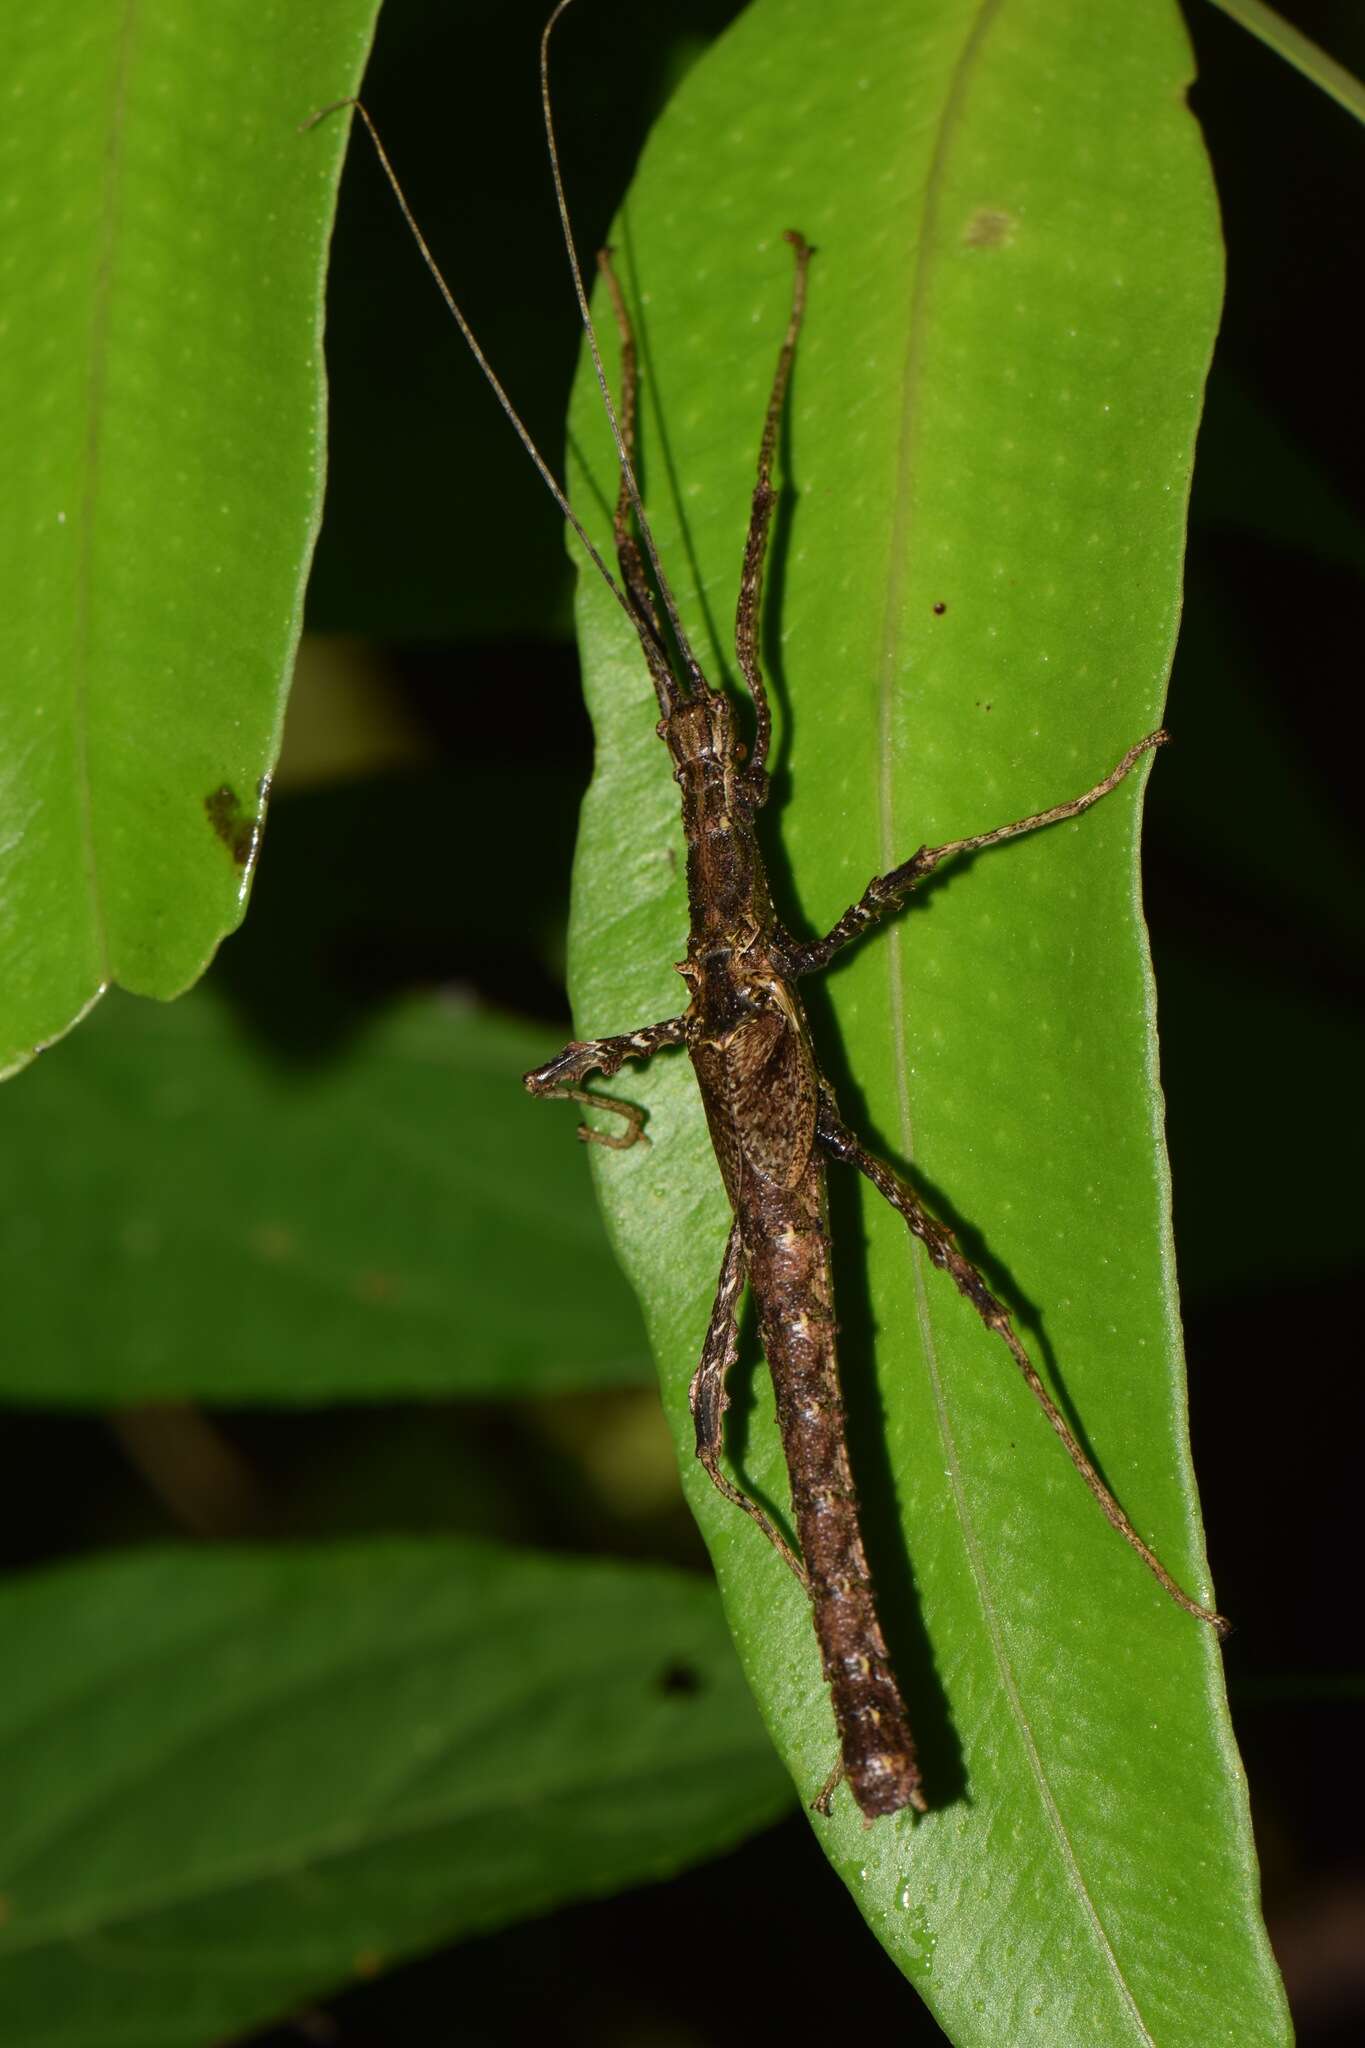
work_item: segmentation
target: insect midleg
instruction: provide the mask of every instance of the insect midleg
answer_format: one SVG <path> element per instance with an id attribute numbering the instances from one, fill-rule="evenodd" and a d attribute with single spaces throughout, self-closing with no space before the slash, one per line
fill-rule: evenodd
<path id="1" fill-rule="evenodd" d="M 622 1134 L 609 1134 L 582 1123 L 578 1128 L 581 1139 L 625 1150 L 643 1135 L 644 1110 L 621 1099 L 588 1091 L 575 1085 L 595 1072 L 610 1077 L 629 1059 L 646 1060 L 658 1050 L 683 1043 L 687 1019 L 681 1015 L 627 1033 L 587 1042 L 572 1041 L 546 1065 L 523 1076 L 523 1086 L 541 1100 L 567 1100 L 602 1108 L 624 1117 L 628 1129 Z"/>
<path id="2" fill-rule="evenodd" d="M 864 1147 L 842 1121 L 828 1092 L 822 1092 L 816 1139 L 833 1159 L 855 1166 L 903 1218 L 912 1234 L 923 1243 L 933 1265 L 947 1273 L 989 1330 L 1001 1338 L 1066 1451 L 1109 1523 L 1137 1554 L 1172 1600 L 1185 1611 L 1212 1626 L 1222 1636 L 1231 1626 L 1222 1616 L 1200 1604 L 1183 1590 L 1140 1536 L 1076 1439 L 1017 1336 L 1004 1306 L 991 1294 L 978 1270 L 958 1249 L 953 1233 L 931 1216 L 908 1181 Z"/>
<path id="3" fill-rule="evenodd" d="M 735 627 L 736 655 L 755 704 L 756 724 L 752 758 L 755 771 L 765 769 L 771 734 L 771 713 L 758 650 L 763 578 L 772 517 L 777 495 L 771 481 L 772 466 L 796 344 L 805 308 L 806 279 L 812 251 L 802 236 L 793 229 L 784 235 L 795 251 L 795 271 L 791 309 L 766 412 L 737 603 Z"/>
<path id="4" fill-rule="evenodd" d="M 883 876 L 874 877 L 858 901 L 849 907 L 824 937 L 805 944 L 785 942 L 782 949 L 782 965 L 793 978 L 821 970 L 838 950 L 863 934 L 880 919 L 898 909 L 908 894 L 943 862 L 959 854 L 971 853 L 1079 816 L 1116 788 L 1145 753 L 1167 742 L 1168 736 L 1162 729 L 1133 744 L 1107 776 L 1078 797 L 1035 814 L 976 835 L 917 850 L 909 859 Z"/>
<path id="5" fill-rule="evenodd" d="M 751 1517 L 805 1587 L 809 1584 L 803 1564 L 763 1510 L 734 1484 L 720 1468 L 723 1439 L 723 1418 L 729 1403 L 725 1382 L 738 1354 L 737 1305 L 746 1280 L 745 1254 L 740 1227 L 736 1220 L 730 1231 L 700 1361 L 689 1387 L 689 1406 L 695 1429 L 696 1456 L 720 1494 Z"/>

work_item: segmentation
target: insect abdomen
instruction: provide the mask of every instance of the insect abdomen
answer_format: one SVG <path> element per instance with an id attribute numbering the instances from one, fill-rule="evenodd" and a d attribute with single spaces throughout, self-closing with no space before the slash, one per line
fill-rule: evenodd
<path id="1" fill-rule="evenodd" d="M 813 1620 L 839 1734 L 844 1770 L 857 1805 L 869 1819 L 910 1806 L 925 1810 L 913 1741 L 880 1626 L 860 1526 L 858 1504 L 845 1445 L 821 1167 L 813 1158 L 796 1188 L 757 1191 L 765 1208 L 783 1211 L 765 1216 L 766 1229 L 750 1234 L 749 1279 L 758 1305 L 761 1336 L 776 1395 L 777 1415 L 791 1482 L 793 1517 L 809 1581 Z"/>

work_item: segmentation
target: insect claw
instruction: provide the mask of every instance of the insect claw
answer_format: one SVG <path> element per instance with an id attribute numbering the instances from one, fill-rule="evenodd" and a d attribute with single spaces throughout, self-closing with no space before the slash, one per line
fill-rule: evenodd
<path id="1" fill-rule="evenodd" d="M 845 1777 L 845 1768 L 842 1758 L 832 1768 L 825 1782 L 810 1803 L 810 1809 L 828 1819 L 831 1814 L 833 1794 Z M 866 1824 L 870 1825 L 870 1819 Z"/>
<path id="2" fill-rule="evenodd" d="M 600 1144 L 610 1149 L 625 1150 L 638 1143 L 648 1146 L 651 1142 L 638 1121 L 631 1119 L 629 1128 L 623 1133 L 615 1134 L 581 1123 L 577 1127 L 577 1134 L 580 1140 L 586 1143 Z M 616 1113 L 625 1114 L 624 1110 L 618 1109 Z"/>

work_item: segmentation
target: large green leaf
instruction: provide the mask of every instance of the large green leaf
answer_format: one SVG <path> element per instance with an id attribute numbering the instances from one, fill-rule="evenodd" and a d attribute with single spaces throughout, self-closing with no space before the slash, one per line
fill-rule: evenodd
<path id="1" fill-rule="evenodd" d="M 158 1398 L 289 1404 L 439 1395 L 515 1395 L 634 1383 L 648 1370 L 645 1336 L 590 1199 L 584 1158 L 564 1122 L 522 1093 L 516 1077 L 556 1048 L 550 1036 L 449 1000 L 419 999 L 387 1013 L 311 1069 L 272 1054 L 207 987 L 169 1008 L 112 997 L 74 1040 L 0 1099 L 0 1290 L 7 1304 L 0 1395 L 9 1400 L 117 1405 Z"/>
<path id="2" fill-rule="evenodd" d="M 123 0 L 63 0 L 5 9 L 0 48 L 7 103 L 0 152 L 7 207 L 0 257 L 0 433 L 7 477 L 0 504 L 0 1074 L 12 1070 L 69 1027 L 110 982 L 166 998 L 187 987 L 243 912 L 299 627 L 304 579 L 320 512 L 323 471 L 321 281 L 345 126 L 301 138 L 297 125 L 319 102 L 356 89 L 378 0 Z"/>
<path id="3" fill-rule="evenodd" d="M 0 1653 L 7 1676 L 0 1704 L 0 2035 L 23 2048 L 198 2048 L 425 1945 L 669 1872 L 727 1846 L 780 1812 L 791 1794 L 744 1693 L 711 1589 L 676 1572 L 552 1559 L 467 1543 L 389 1542 L 321 1550 L 148 1553 L 61 1568 L 0 1589 Z"/>
<path id="4" fill-rule="evenodd" d="M 1184 100 L 1189 52 L 1170 0 L 1081 10 L 1063 0 L 859 0 L 834 12 L 813 0 L 759 0 L 690 78 L 654 136 L 614 237 L 642 333 L 644 483 L 687 622 L 723 674 L 759 428 L 790 286 L 789 225 L 817 245 L 790 415 L 767 631 L 780 723 L 778 903 L 805 930 L 825 929 L 874 873 L 926 842 L 984 828 L 1079 792 L 1159 720 L 1179 611 L 1183 523 L 1200 395 L 1220 300 L 1220 251 L 1209 172 Z M 1212 1634 L 1173 1606 L 1103 1521 L 1002 1350 L 881 1204 L 835 1187 L 836 1276 L 854 1449 L 888 1633 L 922 1744 L 932 1813 L 863 1827 L 845 1792 L 818 1833 L 872 1925 L 958 2042 L 1276 2043 L 1288 2026 L 1259 1916 L 1249 1823 Z M 984 1262 L 1138 1526 L 1187 1585 L 1208 1590 L 1186 1434 L 1151 986 L 1136 877 L 1140 775 L 1083 821 L 977 859 L 854 954 L 813 1001 L 819 1041 L 850 1118 L 915 1176 Z M 680 1451 L 751 1684 L 804 1795 L 820 1786 L 834 1754 L 830 1715 L 803 1599 L 779 1560 L 691 1465 L 686 1396 L 725 1239 L 725 1206 L 689 1072 L 675 1055 L 626 1078 L 651 1115 L 652 1146 L 595 1162 L 613 1233 L 646 1307 Z M 586 577 L 580 610 L 599 749 L 577 871 L 572 970 L 579 1033 L 626 1029 L 678 1009 L 685 915 L 675 803 L 644 669 L 608 594 Z M 741 1390 L 729 1451 L 748 1488 L 781 1504 L 786 1491 L 766 1393 Z M 575 444 L 593 451 L 582 502 L 604 542 L 611 461 L 586 377 L 574 413 Z"/>

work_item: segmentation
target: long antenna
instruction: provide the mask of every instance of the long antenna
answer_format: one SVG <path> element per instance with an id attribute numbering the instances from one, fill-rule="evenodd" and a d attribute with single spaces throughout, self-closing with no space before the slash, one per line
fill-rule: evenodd
<path id="1" fill-rule="evenodd" d="M 372 119 L 361 99 L 352 97 L 332 103 L 301 124 L 300 132 L 308 131 L 333 114 L 352 107 L 364 123 L 382 169 L 423 260 L 477 364 L 542 479 L 594 565 L 648 650 L 654 645 L 654 635 L 608 569 L 599 550 L 592 541 L 512 403 L 453 294 L 424 237 Z"/>
<path id="2" fill-rule="evenodd" d="M 558 0 L 542 32 L 540 62 L 542 108 L 557 207 L 582 322 L 616 449 L 622 476 L 654 575 L 656 586 L 687 677 L 704 695 L 712 692 L 688 641 L 654 540 L 608 384 L 575 243 L 562 176 L 554 124 L 549 83 L 548 56 L 552 31 L 573 0 Z"/>

